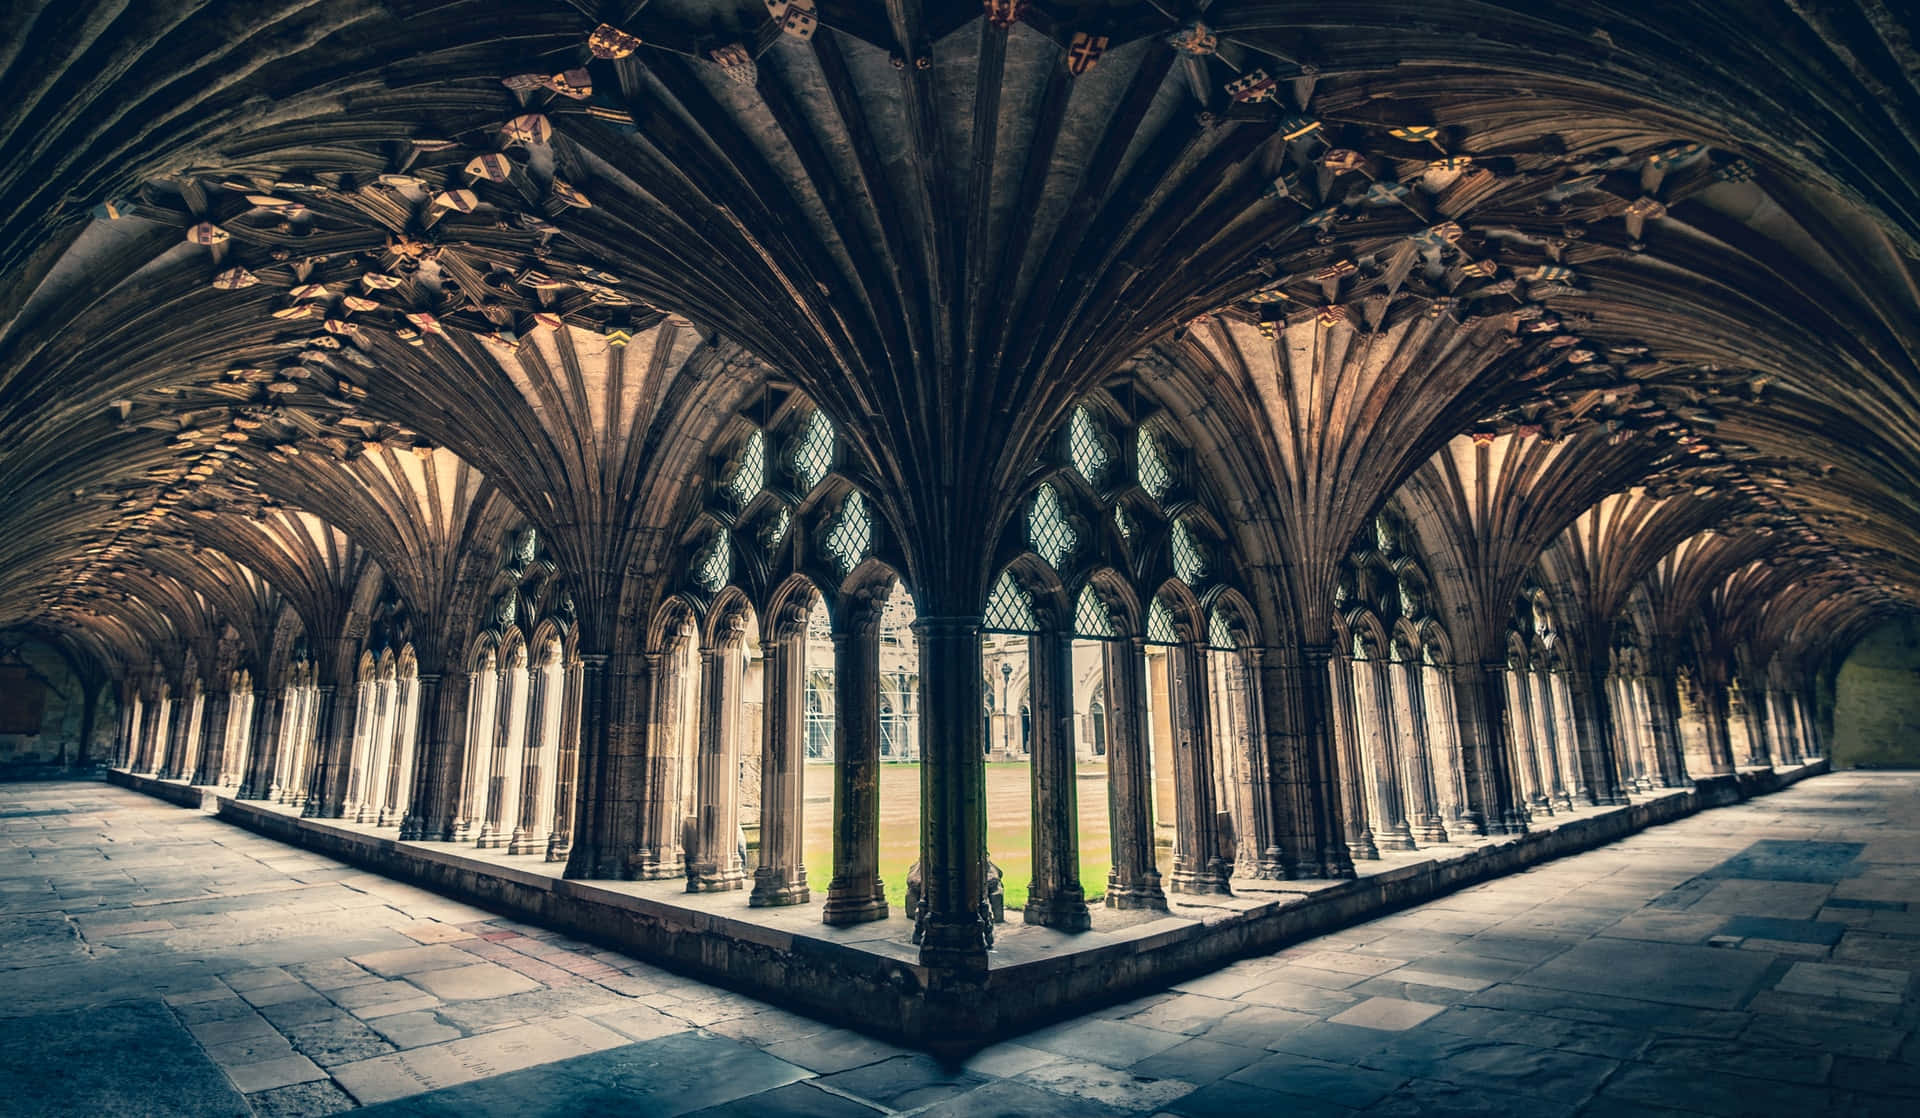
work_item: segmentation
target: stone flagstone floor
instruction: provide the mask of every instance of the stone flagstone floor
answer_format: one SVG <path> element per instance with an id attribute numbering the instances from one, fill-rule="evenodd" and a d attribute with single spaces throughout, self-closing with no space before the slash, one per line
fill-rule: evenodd
<path id="1" fill-rule="evenodd" d="M 1735 807 L 1716 810 L 1256 959 L 989 1048 L 958 1068 L 289 847 L 130 791 L 92 782 L 0 784 L 0 1114 L 313 1115 L 364 1107 L 369 1115 L 814 1115 L 1174 1115 L 1516 1114 L 1920 1115 L 1920 774 L 1840 773 Z"/>

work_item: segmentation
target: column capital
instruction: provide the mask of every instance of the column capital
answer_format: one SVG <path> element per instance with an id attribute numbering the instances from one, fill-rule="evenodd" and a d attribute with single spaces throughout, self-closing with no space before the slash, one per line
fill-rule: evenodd
<path id="1" fill-rule="evenodd" d="M 911 626 L 916 633 L 932 637 L 956 637 L 980 634 L 984 619 L 979 615 L 960 615 L 936 616 L 920 615 Z"/>

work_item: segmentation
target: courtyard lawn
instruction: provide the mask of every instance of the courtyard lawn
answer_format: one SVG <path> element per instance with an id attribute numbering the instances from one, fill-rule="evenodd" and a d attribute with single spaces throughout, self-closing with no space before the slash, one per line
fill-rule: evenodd
<path id="1" fill-rule="evenodd" d="M 1010 918 L 1025 905 L 1032 871 L 1030 832 L 1030 765 L 1023 763 L 991 763 L 986 766 L 989 856 L 1002 869 L 1006 908 Z M 920 777 L 919 764 L 886 763 L 880 766 L 880 870 L 892 912 L 904 914 L 907 873 L 918 857 Z M 1081 879 L 1089 902 L 1103 896 L 1111 861 L 1104 764 L 1081 764 L 1077 783 Z M 823 902 L 832 876 L 831 822 L 833 765 L 816 763 L 807 765 L 803 856 L 815 903 Z"/>

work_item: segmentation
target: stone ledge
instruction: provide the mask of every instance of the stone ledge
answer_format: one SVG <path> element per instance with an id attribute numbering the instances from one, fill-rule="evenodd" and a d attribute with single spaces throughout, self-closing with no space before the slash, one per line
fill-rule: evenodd
<path id="1" fill-rule="evenodd" d="M 1823 759 L 1789 769 L 1749 771 L 1700 782 L 1694 789 L 1664 791 L 1635 803 L 1549 819 L 1525 835 L 1421 852 L 1427 856 L 1339 882 L 1288 882 L 1279 890 L 1240 896 L 1229 909 L 1180 908 L 1166 917 L 1074 935 L 1010 924 L 988 972 L 951 972 L 923 967 L 885 925 L 830 930 L 785 910 L 741 909 L 748 919 L 666 898 L 682 896 L 657 883 L 565 880 L 548 864 L 502 865 L 448 844 L 401 842 L 358 825 L 299 817 L 287 809 L 173 781 L 114 771 L 110 781 L 185 806 L 212 809 L 222 821 L 532 923 L 547 926 L 837 1024 L 944 1053 L 963 1051 L 1210 971 L 1239 958 L 1264 953 L 1558 857 L 1594 848 L 1710 807 L 1776 791 L 1829 768 Z"/>

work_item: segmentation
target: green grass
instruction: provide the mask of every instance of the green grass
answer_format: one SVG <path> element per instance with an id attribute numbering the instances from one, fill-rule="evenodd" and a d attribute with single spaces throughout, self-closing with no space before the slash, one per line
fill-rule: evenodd
<path id="1" fill-rule="evenodd" d="M 1006 909 L 1011 913 L 1025 905 L 1032 873 L 1030 830 L 1030 766 L 1023 763 L 995 763 L 986 765 L 989 855 L 1002 870 Z M 904 912 L 906 877 L 919 852 L 919 765 L 890 763 L 880 766 L 880 870 L 893 911 Z M 1078 786 L 1081 881 L 1090 901 L 1103 896 L 1111 862 L 1104 765 L 1082 765 Z M 823 900 L 832 876 L 831 839 L 832 765 L 811 763 L 807 768 L 803 856 L 815 901 Z"/>

